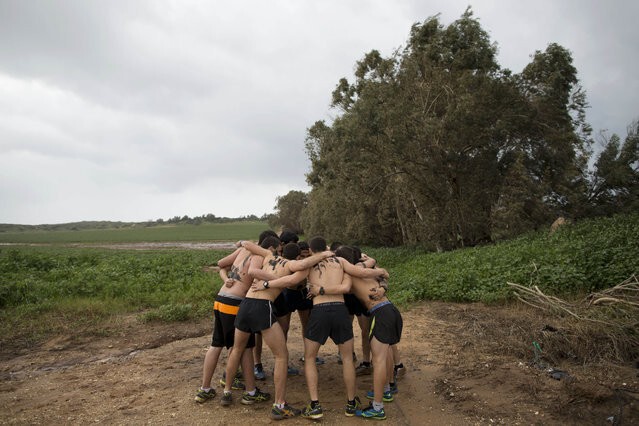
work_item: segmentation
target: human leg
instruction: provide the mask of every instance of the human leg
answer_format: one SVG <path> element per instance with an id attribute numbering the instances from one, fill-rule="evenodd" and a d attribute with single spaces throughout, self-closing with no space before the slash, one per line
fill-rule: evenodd
<path id="1" fill-rule="evenodd" d="M 231 378 L 235 377 L 240 364 L 243 353 L 250 336 L 250 333 L 235 329 L 234 344 L 232 349 L 229 354 L 227 361 L 226 374 L 227 378 L 224 389 L 224 393 L 230 393 L 233 381 Z"/>
<path id="2" fill-rule="evenodd" d="M 285 401 L 286 384 L 287 376 L 288 352 L 285 337 L 282 329 L 279 323 L 275 322 L 271 327 L 262 331 L 263 340 L 272 352 L 274 357 L 274 373 L 275 403 L 284 403 Z"/>
<path id="3" fill-rule="evenodd" d="M 207 351 L 204 361 L 203 369 L 202 382 L 201 387 L 205 389 L 211 387 L 211 382 L 220 356 L 223 348 L 219 347 L 210 346 Z"/>
<path id="4" fill-rule="evenodd" d="M 304 338 L 305 373 L 305 377 L 311 401 L 319 401 L 318 380 L 318 373 L 315 359 L 318 353 L 320 347 L 320 343 Z"/>
<path id="5" fill-rule="evenodd" d="M 343 361 L 343 378 L 346 389 L 347 399 L 350 401 L 355 398 L 356 388 L 356 376 L 355 367 L 352 359 L 352 355 L 354 346 L 354 339 L 351 339 L 342 344 L 338 345 Z"/>

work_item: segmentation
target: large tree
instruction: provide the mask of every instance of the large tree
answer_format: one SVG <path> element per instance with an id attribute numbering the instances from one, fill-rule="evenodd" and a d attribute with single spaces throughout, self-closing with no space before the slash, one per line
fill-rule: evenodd
<path id="1" fill-rule="evenodd" d="M 309 233 L 324 233 L 328 238 L 375 244 L 420 244 L 442 249 L 471 245 L 536 227 L 558 213 L 570 209 L 583 179 L 589 130 L 584 120 L 585 97 L 579 86 L 570 52 L 552 43 L 545 52 L 536 52 L 530 65 L 519 75 L 501 69 L 495 60 L 496 48 L 469 9 L 457 20 L 445 28 L 435 16 L 412 26 L 406 47 L 385 59 L 374 49 L 357 62 L 354 81 L 340 80 L 333 94 L 332 106 L 341 111 L 330 126 L 320 121 L 309 129 L 306 147 L 312 165 L 307 177 L 312 189 L 302 220 Z"/>

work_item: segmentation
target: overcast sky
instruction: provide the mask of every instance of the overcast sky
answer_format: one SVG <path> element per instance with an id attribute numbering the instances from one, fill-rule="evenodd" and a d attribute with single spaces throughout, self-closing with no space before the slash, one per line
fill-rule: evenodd
<path id="1" fill-rule="evenodd" d="M 570 50 L 591 106 L 586 117 L 596 131 L 605 130 L 626 136 L 626 126 L 639 116 L 639 25 L 639 1 L 550 1 L 432 1 L 422 0 L 352 1 L 348 0 L 226 1 L 46 1 L 0 0 L 0 223 L 46 224 L 90 220 L 141 221 L 187 215 L 192 217 L 210 213 L 230 217 L 273 212 L 276 197 L 292 190 L 309 190 L 304 179 L 310 165 L 304 150 L 305 130 L 318 120 L 331 120 L 337 113 L 329 108 L 331 94 L 341 76 L 351 79 L 355 62 L 373 48 L 387 56 L 405 44 L 411 25 L 439 13 L 444 26 L 459 18 L 468 5 L 499 48 L 499 65 L 520 73 L 532 54 L 555 41 Z"/>

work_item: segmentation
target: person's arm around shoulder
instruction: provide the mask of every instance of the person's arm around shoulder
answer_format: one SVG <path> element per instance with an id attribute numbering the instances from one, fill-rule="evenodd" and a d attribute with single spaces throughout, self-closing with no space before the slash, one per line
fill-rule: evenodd
<path id="1" fill-rule="evenodd" d="M 295 272 L 311 268 L 323 260 L 329 257 L 334 256 L 334 253 L 330 251 L 325 251 L 320 253 L 314 254 L 304 259 L 296 260 L 291 260 L 287 263 L 288 267 L 291 272 Z"/>
<path id="2" fill-rule="evenodd" d="M 237 248 L 234 252 L 225 257 L 217 261 L 217 266 L 221 268 L 226 268 L 231 266 L 236 259 L 238 255 L 241 250 L 241 248 Z"/>
<path id="3" fill-rule="evenodd" d="M 263 248 L 257 244 L 253 242 L 245 240 L 237 241 L 236 245 L 241 248 L 245 248 L 253 254 L 256 255 L 261 256 L 264 258 L 273 254 L 270 250 Z"/>
<path id="4" fill-rule="evenodd" d="M 377 268 L 373 269 L 358 267 L 352 264 L 345 259 L 338 257 L 340 261 L 345 272 L 355 277 L 362 278 L 374 278 L 381 277 L 388 278 L 389 276 L 387 271 L 383 268 Z"/>
<path id="5" fill-rule="evenodd" d="M 272 281 L 269 279 L 258 282 L 254 282 L 251 286 L 253 290 L 257 291 L 264 290 L 270 288 L 284 288 L 296 286 L 307 277 L 309 271 L 305 269 L 301 271 L 296 271 L 295 273 L 281 277 L 273 279 Z"/>

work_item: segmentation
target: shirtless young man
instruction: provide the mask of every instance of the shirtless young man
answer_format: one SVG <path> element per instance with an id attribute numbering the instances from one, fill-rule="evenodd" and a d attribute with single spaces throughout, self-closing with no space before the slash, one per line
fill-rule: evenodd
<path id="1" fill-rule="evenodd" d="M 284 246 L 282 257 L 275 255 L 279 242 L 277 238 L 271 244 L 269 237 L 263 242 L 262 247 L 250 242 L 242 241 L 237 244 L 246 248 L 253 253 L 264 257 L 261 269 L 271 272 L 280 278 L 273 280 L 274 288 L 270 287 L 269 280 L 259 279 L 252 284 L 256 288 L 262 287 L 263 291 L 257 291 L 253 288 L 249 289 L 244 300 L 241 302 L 235 323 L 235 333 L 233 350 L 227 362 L 226 377 L 233 377 L 237 370 L 240 360 L 239 354 L 245 347 L 251 334 L 259 331 L 262 335 L 263 340 L 271 350 L 275 359 L 274 377 L 275 393 L 275 398 L 271 413 L 271 419 L 280 420 L 300 415 L 300 410 L 293 408 L 285 402 L 285 395 L 287 375 L 288 355 L 284 334 L 280 325 L 275 318 L 273 310 L 273 302 L 284 286 L 278 287 L 283 283 L 290 286 L 295 285 L 307 277 L 309 267 L 332 254 L 328 252 L 315 255 L 303 260 L 295 260 L 299 254 L 299 247 L 293 243 Z M 223 406 L 232 404 L 231 387 L 231 381 L 227 380 L 221 402 Z"/>
<path id="2" fill-rule="evenodd" d="M 216 263 L 220 268 L 220 275 L 224 283 L 217 294 L 214 304 L 214 319 L 212 340 L 205 356 L 203 368 L 202 383 L 196 394 L 195 401 L 201 403 L 211 399 L 215 396 L 215 391 L 211 386 L 211 381 L 219 360 L 223 348 L 232 349 L 234 342 L 234 322 L 241 301 L 245 296 L 253 280 L 254 276 L 248 273 L 253 266 L 253 272 L 266 279 L 276 277 L 270 273 L 260 270 L 263 258 L 243 248 L 239 248 L 232 253 Z M 256 394 L 262 398 L 268 399 L 269 395 L 261 392 L 255 386 L 255 380 L 252 374 L 245 374 L 246 386 L 254 391 L 246 392 L 241 401 L 247 405 L 256 401 Z M 247 350 L 242 353 L 242 368 L 244 372 L 253 372 L 253 357 L 250 349 L 254 344 L 253 335 L 247 343 Z M 245 386 L 237 382 L 232 385 L 235 389 L 241 389 Z M 263 240 L 262 234 L 259 240 Z M 236 382 L 235 377 L 231 381 Z"/>
<path id="3" fill-rule="evenodd" d="M 400 341 L 403 323 L 400 313 L 391 303 L 385 295 L 386 291 L 386 283 L 373 278 L 362 278 L 353 272 L 351 290 L 371 313 L 370 328 L 370 343 L 374 368 L 373 375 L 373 393 L 366 397 L 372 397 L 373 401 L 369 407 L 355 412 L 356 416 L 381 420 L 386 418 L 383 401 L 391 402 L 393 398 L 389 384 L 393 371 L 392 358 L 390 346 Z M 353 265 L 359 261 L 351 247 L 344 246 L 337 250 L 336 254 L 343 266 L 349 265 L 355 269 L 367 270 Z M 338 293 L 344 290 L 335 285 L 319 287 L 313 283 L 308 292 L 315 294 L 322 292 L 326 294 Z M 351 274 L 352 269 L 344 267 L 345 271 Z M 377 269 L 367 269 L 372 272 Z"/>
<path id="4" fill-rule="evenodd" d="M 353 339 L 352 321 L 342 295 L 350 291 L 350 275 L 372 279 L 387 275 L 386 271 L 382 269 L 371 269 L 357 268 L 332 256 L 320 262 L 311 268 L 308 277 L 308 285 L 319 289 L 313 300 L 313 305 L 304 338 L 305 355 L 305 374 L 310 398 L 310 402 L 303 411 L 302 416 L 307 418 L 318 419 L 323 416 L 323 411 L 319 402 L 318 373 L 315 360 L 320 348 L 330 337 L 338 347 L 343 361 L 343 377 L 346 389 L 347 399 L 345 410 L 346 416 L 353 416 L 361 404 L 359 399 L 356 395 L 356 373 L 352 358 L 354 344 Z M 318 253 L 326 250 L 326 241 L 321 237 L 314 237 L 309 242 L 311 253 Z M 325 285 L 333 290 L 329 294 L 324 291 Z"/>

